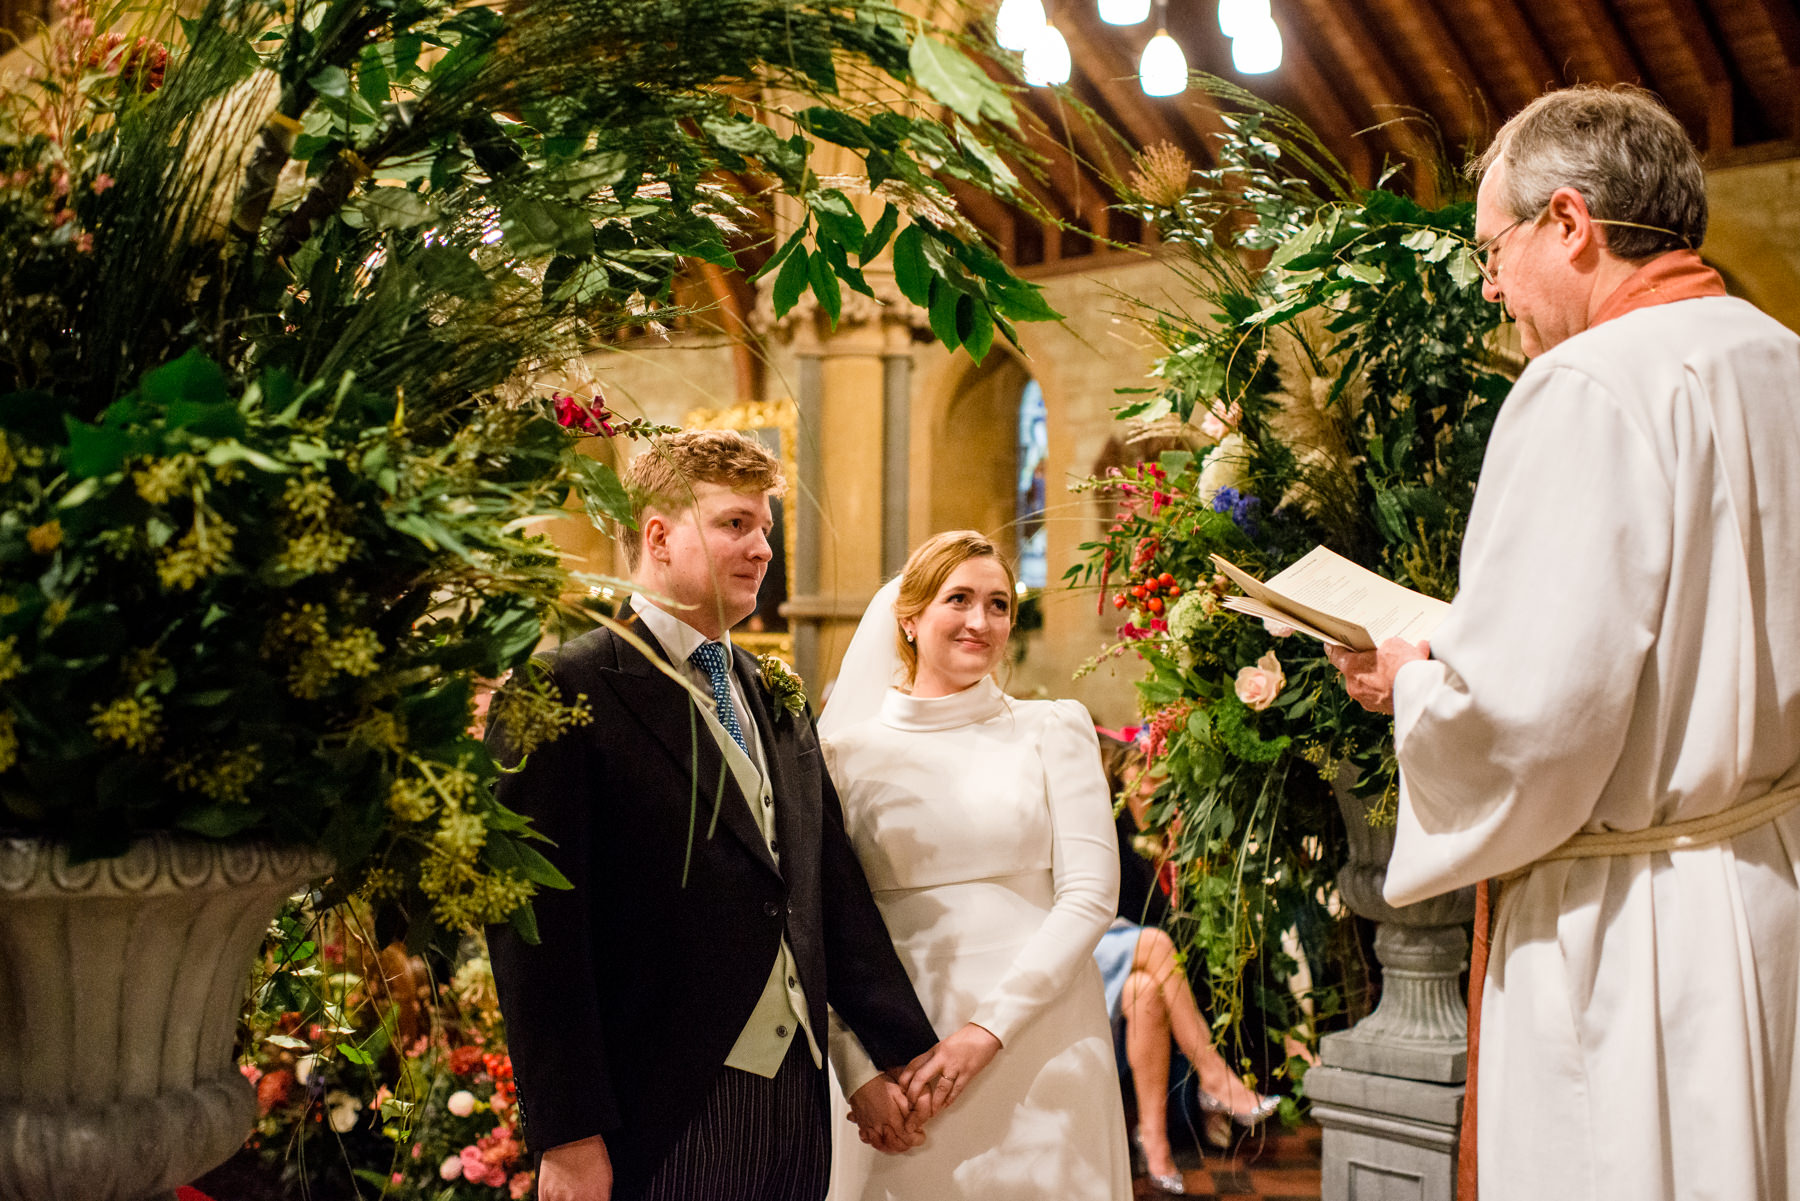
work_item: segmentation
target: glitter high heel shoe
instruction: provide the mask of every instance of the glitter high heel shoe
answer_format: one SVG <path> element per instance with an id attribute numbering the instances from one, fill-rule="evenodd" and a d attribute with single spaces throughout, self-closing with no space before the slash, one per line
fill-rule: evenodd
<path id="1" fill-rule="evenodd" d="M 1164 1194 L 1179 1196 L 1186 1196 L 1184 1180 L 1179 1171 L 1169 1175 L 1157 1174 L 1149 1169 L 1147 1156 L 1144 1151 L 1140 1137 L 1134 1129 L 1129 1136 L 1129 1140 L 1134 1169 L 1139 1164 L 1143 1164 L 1144 1174 L 1155 1189 Z"/>
<path id="2" fill-rule="evenodd" d="M 1246 1128 L 1253 1128 L 1263 1122 L 1275 1113 L 1279 1107 L 1280 1100 L 1279 1096 L 1260 1096 L 1258 1100 L 1249 1110 L 1235 1111 L 1224 1101 L 1200 1089 L 1198 1095 L 1198 1103 L 1203 1112 L 1228 1115 L 1233 1122 Z"/>
<path id="3" fill-rule="evenodd" d="M 1183 1178 L 1179 1173 L 1168 1175 L 1153 1174 L 1148 1174 L 1148 1180 L 1155 1189 L 1165 1194 L 1180 1196 L 1186 1195 Z"/>

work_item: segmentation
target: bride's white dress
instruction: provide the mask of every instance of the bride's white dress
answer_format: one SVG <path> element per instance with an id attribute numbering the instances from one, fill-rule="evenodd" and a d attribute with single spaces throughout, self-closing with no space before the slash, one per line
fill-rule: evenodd
<path id="1" fill-rule="evenodd" d="M 828 767 L 842 799 L 849 834 L 903 963 L 940 1038 L 973 1021 L 997 1035 L 1004 1047 L 954 1104 L 927 1127 L 925 1145 L 900 1155 L 883 1155 L 864 1145 L 836 1109 L 832 1201 L 1083 1201 L 1131 1197 L 1128 1145 L 1102 983 L 1091 952 L 1116 911 L 1118 863 L 1110 799 L 1090 718 L 1077 701 L 1016 701 L 988 679 L 951 697 L 920 699 L 890 689 L 878 717 L 844 729 L 825 744 Z M 833 1020 L 830 1040 L 834 1072 L 846 1096 L 877 1074 L 852 1033 Z"/>

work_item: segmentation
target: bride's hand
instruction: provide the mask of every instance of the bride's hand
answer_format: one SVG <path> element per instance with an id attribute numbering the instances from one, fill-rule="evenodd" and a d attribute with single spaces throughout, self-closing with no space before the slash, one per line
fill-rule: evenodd
<path id="1" fill-rule="evenodd" d="M 998 1038 L 980 1025 L 968 1023 L 913 1061 L 900 1073 L 899 1080 L 912 1107 L 915 1127 L 954 1103 L 975 1076 L 991 1062 L 1002 1046 Z"/>
<path id="2" fill-rule="evenodd" d="M 863 1141 L 886 1153 L 898 1153 L 919 1145 L 924 1141 L 924 1135 L 907 1123 L 912 1108 L 899 1084 L 890 1075 L 878 1075 L 858 1089 L 850 1099 L 851 1111 L 847 1118 L 857 1124 Z"/>

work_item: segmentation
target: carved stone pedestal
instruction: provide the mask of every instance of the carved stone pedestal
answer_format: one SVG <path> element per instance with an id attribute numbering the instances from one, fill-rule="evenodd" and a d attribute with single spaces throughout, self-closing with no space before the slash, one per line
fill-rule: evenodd
<path id="1" fill-rule="evenodd" d="M 284 898 L 306 881 L 329 870 L 331 861 L 315 851 L 151 835 L 117 858 L 73 863 L 62 846 L 34 839 L 0 838 L 0 1201 L 164 1201 L 172 1190 L 229 1157 L 255 1122 L 255 1092 L 232 1064 L 233 1040 L 252 958 Z"/>
<path id="2" fill-rule="evenodd" d="M 1324 1130 L 1321 1197 L 1328 1201 L 1447 1201 L 1455 1195 L 1456 1156 L 1464 1086 L 1432 1084 L 1322 1065 L 1307 1073 L 1306 1086 L 1314 1117 Z"/>
<path id="3" fill-rule="evenodd" d="M 1346 779 L 1336 789 L 1349 834 L 1351 861 L 1339 875 L 1340 891 L 1352 911 L 1377 923 L 1375 950 L 1383 972 L 1383 992 L 1376 1010 L 1353 1028 L 1322 1039 L 1321 1066 L 1308 1073 L 1304 1086 L 1323 1131 L 1323 1201 L 1453 1201 L 1458 1137 L 1467 1067 L 1467 1013 L 1460 980 L 1468 949 L 1466 926 L 1474 914 L 1472 888 L 1400 908 L 1389 906 L 1381 895 L 1394 831 L 1368 825 L 1365 803 L 1352 796 Z"/>

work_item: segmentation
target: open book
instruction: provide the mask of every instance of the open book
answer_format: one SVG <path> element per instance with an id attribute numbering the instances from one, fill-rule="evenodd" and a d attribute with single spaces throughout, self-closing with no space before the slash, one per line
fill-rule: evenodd
<path id="1" fill-rule="evenodd" d="M 1392 636 L 1414 643 L 1428 639 L 1451 606 L 1447 603 L 1412 590 L 1369 571 L 1321 545 L 1264 583 L 1214 553 L 1211 560 L 1246 595 L 1226 597 L 1222 602 L 1228 609 L 1286 625 L 1323 641 L 1357 651 L 1371 650 Z"/>

